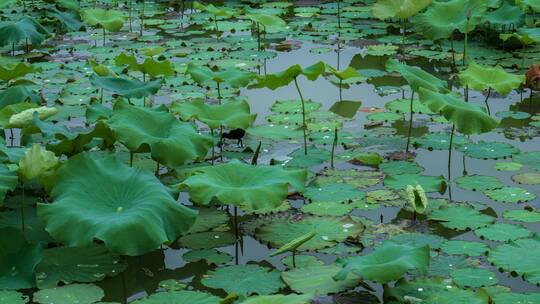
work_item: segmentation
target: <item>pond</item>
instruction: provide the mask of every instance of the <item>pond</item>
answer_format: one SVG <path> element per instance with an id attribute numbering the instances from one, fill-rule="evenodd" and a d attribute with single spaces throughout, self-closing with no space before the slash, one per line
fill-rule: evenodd
<path id="1" fill-rule="evenodd" d="M 540 303 L 540 128 L 540 89 L 538 5 L 535 1 L 452 0 L 448 1 L 370 0 L 274 2 L 252 1 L 193 2 L 189 1 L 40 1 L 9 0 L 1 3 L 0 122 L 5 133 L 1 140 L 0 295 L 1 303 L 137 303 L 355 304 L 366 303 Z"/>

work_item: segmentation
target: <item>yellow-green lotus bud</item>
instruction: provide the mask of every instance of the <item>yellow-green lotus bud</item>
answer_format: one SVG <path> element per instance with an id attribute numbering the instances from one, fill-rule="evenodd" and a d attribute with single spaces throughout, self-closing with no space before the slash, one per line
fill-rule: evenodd
<path id="1" fill-rule="evenodd" d="M 406 195 L 408 203 L 410 204 L 413 210 L 417 213 L 421 214 L 426 210 L 428 203 L 428 199 L 426 195 L 424 190 L 421 185 L 417 185 L 413 187 L 412 185 L 408 185 L 406 189 Z"/>

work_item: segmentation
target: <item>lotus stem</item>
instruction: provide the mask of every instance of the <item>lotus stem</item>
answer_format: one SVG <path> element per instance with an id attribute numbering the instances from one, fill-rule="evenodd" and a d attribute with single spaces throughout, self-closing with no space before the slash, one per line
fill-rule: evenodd
<path id="1" fill-rule="evenodd" d="M 132 23 L 132 0 L 130 0 L 129 3 L 129 12 L 128 16 L 129 22 L 129 31 L 132 32 L 133 32 Z"/>
<path id="2" fill-rule="evenodd" d="M 334 166 L 334 161 L 335 149 L 337 145 L 338 139 L 338 128 L 336 127 L 334 131 L 334 137 L 331 152 L 331 167 L 333 170 Z"/>
<path id="3" fill-rule="evenodd" d="M 449 193 L 449 197 L 450 203 L 452 199 L 451 188 L 450 183 L 451 185 L 451 164 L 452 154 L 453 140 L 455 129 L 455 124 L 452 124 L 452 128 L 450 136 L 449 146 L 448 155 L 448 173 Z"/>
<path id="4" fill-rule="evenodd" d="M 159 176 L 160 166 L 159 162 L 156 162 L 156 168 L 155 175 L 158 176 Z"/>
<path id="5" fill-rule="evenodd" d="M 469 94 L 468 85 L 469 84 L 465 85 L 464 90 L 464 98 L 467 103 L 469 100 Z"/>
<path id="6" fill-rule="evenodd" d="M 340 101 L 344 100 L 342 98 L 342 82 L 343 82 L 340 78 L 339 83 L 339 95 Z M 339 63 L 338 64 L 339 66 Z"/>
<path id="7" fill-rule="evenodd" d="M 15 56 L 15 44 L 16 43 L 12 42 L 12 56 Z"/>
<path id="8" fill-rule="evenodd" d="M 456 64 L 455 52 L 453 40 L 452 34 L 450 37 L 451 50 L 452 56 L 452 70 L 455 70 Z"/>
<path id="9" fill-rule="evenodd" d="M 402 37 L 401 44 L 402 54 L 403 58 L 402 58 L 404 61 L 405 50 L 405 46 L 406 28 L 406 20 L 404 19 L 401 20 L 402 33 Z"/>
<path id="10" fill-rule="evenodd" d="M 133 161 L 134 155 L 133 151 L 130 151 L 130 167 L 133 167 Z"/>
<path id="11" fill-rule="evenodd" d="M 407 142 L 406 149 L 406 153 L 410 152 L 409 151 L 410 141 L 412 133 L 413 117 L 414 111 L 413 113 L 414 94 L 416 92 L 412 91 L 410 102 L 410 107 L 409 124 Z"/>
<path id="12" fill-rule="evenodd" d="M 239 238 L 238 219 L 238 207 L 236 206 L 235 205 L 233 210 L 234 216 L 234 220 L 235 238 L 236 240 L 235 245 L 235 262 L 237 266 L 239 262 L 238 246 L 239 244 Z"/>
<path id="13" fill-rule="evenodd" d="M 304 98 L 302 94 L 298 84 L 297 77 L 295 77 L 294 80 L 295 85 L 301 100 L 302 110 L 302 128 L 303 132 L 304 150 L 304 155 L 307 155 L 307 130 L 305 110 L 305 105 Z"/>
<path id="14" fill-rule="evenodd" d="M 25 191 L 24 182 L 22 185 L 22 192 L 21 209 L 21 219 L 22 231 L 24 234 L 25 230 L 25 214 L 24 210 L 25 206 L 24 204 L 25 198 Z"/>
<path id="15" fill-rule="evenodd" d="M 141 38 L 143 36 L 144 24 L 145 7 L 145 1 L 143 0 L 142 3 L 143 1 L 142 11 L 140 17 L 140 34 Z"/>
<path id="16" fill-rule="evenodd" d="M 464 153 L 462 156 L 463 170 L 462 175 L 467 176 L 468 174 L 466 167 L 466 158 Z"/>
<path id="17" fill-rule="evenodd" d="M 218 101 L 219 104 L 221 104 L 222 97 L 221 94 L 220 83 L 218 82 L 216 82 L 217 84 Z"/>
<path id="18" fill-rule="evenodd" d="M 258 145 L 254 153 L 253 157 L 251 161 L 251 165 L 257 165 L 258 159 L 259 156 L 262 143 L 263 142 L 259 141 Z"/>
<path id="19" fill-rule="evenodd" d="M 29 38 L 25 38 L 25 52 L 28 54 L 30 50 L 29 48 L 28 39 Z"/>
<path id="20" fill-rule="evenodd" d="M 211 165 L 214 165 L 215 149 L 215 144 L 214 133 L 214 129 L 211 129 L 212 144 L 211 157 Z"/>
<path id="21" fill-rule="evenodd" d="M 102 28 L 103 34 L 103 46 L 105 46 L 106 40 L 106 33 L 105 28 Z"/>
<path id="22" fill-rule="evenodd" d="M 490 109 L 488 101 L 489 98 L 491 93 L 491 87 L 488 87 L 487 95 L 484 101 L 487 109 L 488 115 L 490 115 Z"/>
<path id="23" fill-rule="evenodd" d="M 10 128 L 10 146 L 13 147 L 14 145 L 14 135 L 13 128 Z"/>
<path id="24" fill-rule="evenodd" d="M 292 251 L 292 260 L 293 268 L 296 268 L 296 249 Z"/>
<path id="25" fill-rule="evenodd" d="M 260 24 L 257 22 L 256 21 L 257 31 L 258 47 L 258 51 L 261 51 L 261 45 L 260 30 Z"/>

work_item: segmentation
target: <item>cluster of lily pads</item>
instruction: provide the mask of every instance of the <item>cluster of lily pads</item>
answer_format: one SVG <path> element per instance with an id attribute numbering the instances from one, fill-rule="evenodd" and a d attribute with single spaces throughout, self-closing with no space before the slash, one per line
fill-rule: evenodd
<path id="1" fill-rule="evenodd" d="M 189 1 L 145 1 L 4 0 L 0 2 L 0 124 L 3 130 L 0 147 L 0 304 L 98 303 L 283 304 L 332 303 L 540 303 L 540 248 L 538 199 L 540 180 L 539 128 L 540 124 L 540 68 L 537 64 L 540 51 L 539 2 L 534 0 L 345 0 L 304 3 L 247 0 L 204 3 Z M 293 63 L 276 71 L 274 62 L 307 55 L 309 65 Z M 318 89 L 335 88 L 334 100 L 318 100 Z M 293 95 L 276 101 L 274 92 L 288 88 Z M 263 99 L 271 99 L 271 108 L 260 110 Z M 355 53 L 348 65 L 342 63 L 345 53 Z M 366 100 L 368 89 L 378 100 Z M 327 61 L 336 55 L 337 66 Z"/>

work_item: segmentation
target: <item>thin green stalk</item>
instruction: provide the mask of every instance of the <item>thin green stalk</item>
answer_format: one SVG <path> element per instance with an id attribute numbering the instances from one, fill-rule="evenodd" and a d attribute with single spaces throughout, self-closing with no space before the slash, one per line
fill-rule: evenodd
<path id="1" fill-rule="evenodd" d="M 215 146 L 214 131 L 215 130 L 211 129 L 212 144 L 211 157 L 211 165 L 214 165 L 215 150 Z"/>
<path id="2" fill-rule="evenodd" d="M 129 22 L 129 31 L 132 32 L 133 32 L 132 23 L 132 1 L 134 0 L 130 0 L 129 3 L 129 16 L 128 14 Z"/>
<path id="3" fill-rule="evenodd" d="M 133 167 L 133 163 L 134 153 L 133 151 L 130 151 L 130 167 Z"/>
<path id="4" fill-rule="evenodd" d="M 22 185 L 22 193 L 21 210 L 21 217 L 22 231 L 24 234 L 25 230 L 25 213 L 24 211 L 25 207 L 24 203 L 25 199 L 25 188 L 23 183 Z"/>
<path id="5" fill-rule="evenodd" d="M 339 83 L 339 95 L 340 101 L 344 100 L 342 98 L 342 82 L 343 82 L 340 78 Z"/>
<path id="6" fill-rule="evenodd" d="M 256 21 L 257 31 L 258 47 L 258 51 L 261 51 L 261 44 L 260 29 L 260 24 L 257 22 Z"/>
<path id="7" fill-rule="evenodd" d="M 160 166 L 159 162 L 156 162 L 157 166 L 156 164 L 156 168 L 155 175 L 158 176 L 159 176 Z"/>
<path id="8" fill-rule="evenodd" d="M 484 101 L 486 106 L 488 115 L 490 115 L 490 109 L 488 101 L 489 98 L 491 93 L 491 87 L 489 87 L 488 90 L 487 95 Z"/>
<path id="9" fill-rule="evenodd" d="M 334 137 L 331 152 L 331 167 L 333 170 L 334 166 L 334 161 L 335 149 L 337 145 L 338 139 L 338 128 L 336 127 L 334 131 Z"/>
<path id="10" fill-rule="evenodd" d="M 145 1 L 143 0 L 142 3 L 143 1 L 142 11 L 140 17 L 140 34 L 141 38 L 143 36 L 144 24 L 145 7 Z"/>
<path id="11" fill-rule="evenodd" d="M 455 129 L 455 124 L 453 124 L 450 136 L 449 146 L 448 155 L 448 173 L 449 193 L 449 198 L 450 202 L 452 200 L 452 196 L 450 187 L 451 179 L 451 161 L 452 157 L 453 141 Z"/>
<path id="12" fill-rule="evenodd" d="M 218 103 L 221 104 L 222 97 L 221 94 L 220 83 L 218 82 L 216 82 L 217 84 L 218 99 Z"/>
<path id="13" fill-rule="evenodd" d="M 103 34 L 103 46 L 105 46 L 106 40 L 106 35 L 105 28 L 102 28 Z"/>
<path id="14" fill-rule="evenodd" d="M 296 268 L 296 250 L 293 250 L 292 253 L 292 260 L 293 268 Z"/>
<path id="15" fill-rule="evenodd" d="M 304 98 L 302 94 L 297 81 L 297 77 L 295 77 L 294 80 L 295 85 L 301 100 L 302 108 L 302 126 L 303 132 L 304 150 L 304 154 L 307 155 L 307 127 L 306 122 L 305 103 Z"/>
<path id="16" fill-rule="evenodd" d="M 409 151 L 410 141 L 412 133 L 413 117 L 414 111 L 413 113 L 414 95 L 414 91 L 412 91 L 410 102 L 410 109 L 409 122 L 408 135 L 406 149 L 407 154 Z"/>

